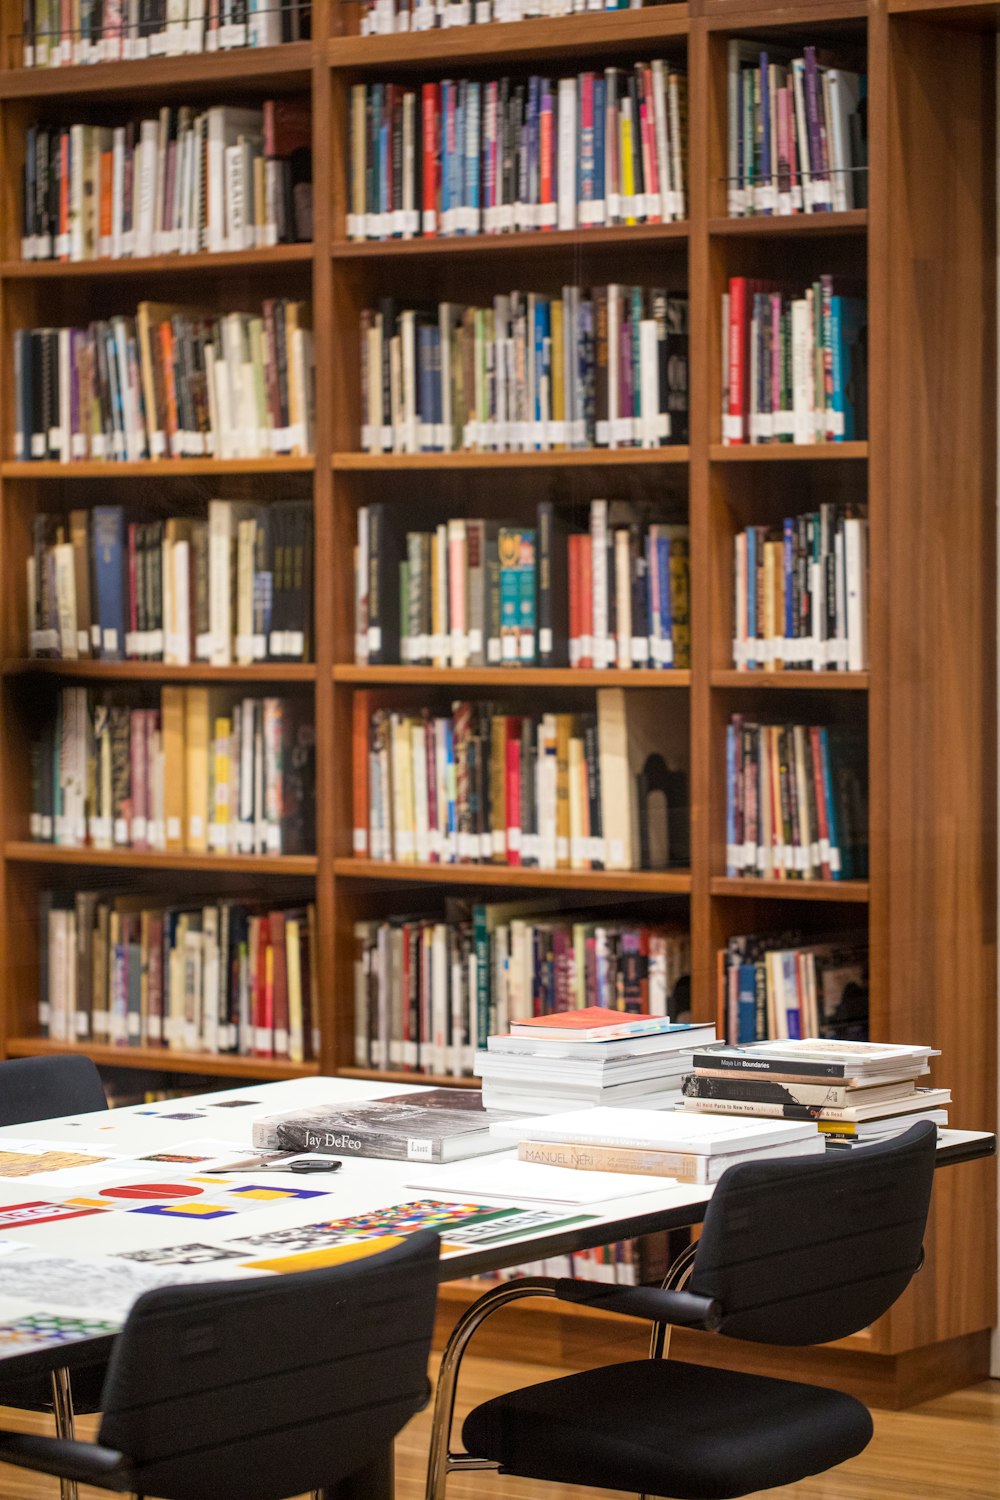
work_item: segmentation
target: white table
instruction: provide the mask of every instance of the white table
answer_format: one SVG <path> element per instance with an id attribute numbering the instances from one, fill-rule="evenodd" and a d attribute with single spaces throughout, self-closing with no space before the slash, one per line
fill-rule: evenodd
<path id="1" fill-rule="evenodd" d="M 330 1176 L 257 1173 L 193 1183 L 205 1166 L 151 1160 L 124 1170 L 86 1167 L 43 1177 L 0 1177 L 0 1369 L 10 1377 L 88 1363 L 105 1356 L 146 1274 L 170 1280 L 240 1277 L 261 1274 L 245 1262 L 291 1253 L 288 1248 L 234 1248 L 233 1240 L 364 1214 L 419 1199 L 455 1200 L 454 1192 L 427 1190 L 435 1169 L 410 1162 L 345 1158 L 340 1172 Z M 252 1122 L 260 1116 L 310 1104 L 355 1102 L 408 1091 L 401 1086 L 340 1079 L 316 1078 L 198 1095 L 188 1099 L 0 1129 L 0 1152 L 18 1150 L 18 1142 L 49 1143 L 59 1151 L 107 1151 L 132 1159 L 173 1152 L 186 1143 L 203 1140 L 249 1149 Z M 474 1203 L 499 1208 L 519 1207 L 556 1216 L 554 1221 L 509 1238 L 447 1254 L 440 1263 L 443 1282 L 700 1222 L 713 1189 L 665 1181 L 651 1192 L 614 1198 L 615 1175 L 608 1174 L 608 1199 L 574 1207 L 513 1202 L 476 1192 Z M 996 1138 L 982 1133 L 947 1131 L 938 1152 L 941 1165 L 992 1153 Z M 225 1252 L 226 1257 L 174 1269 L 143 1257 L 189 1245 L 205 1246 L 206 1257 Z M 50 1258 L 88 1261 L 90 1272 L 59 1275 Z M 268 1189 L 323 1195 L 269 1201 Z M 27 1211 L 37 1217 L 21 1223 L 27 1202 L 52 1206 Z M 263 1188 L 239 1202 L 239 1189 Z M 491 1157 L 483 1157 L 485 1183 Z M 138 1184 L 150 1191 L 131 1195 Z"/>

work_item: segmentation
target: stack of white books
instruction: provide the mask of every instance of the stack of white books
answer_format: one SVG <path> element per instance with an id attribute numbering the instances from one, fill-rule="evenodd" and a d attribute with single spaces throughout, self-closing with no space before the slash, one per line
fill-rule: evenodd
<path id="1" fill-rule="evenodd" d="M 690 1072 L 693 1049 L 715 1041 L 714 1026 L 674 1024 L 664 1017 L 626 1014 L 596 1006 L 511 1023 L 510 1035 L 488 1037 L 487 1050 L 476 1055 L 475 1071 L 482 1079 L 485 1108 L 538 1115 L 586 1106 L 670 1108 L 680 1103 L 683 1078 Z"/>
<path id="2" fill-rule="evenodd" d="M 825 1142 L 813 1123 L 694 1115 L 680 1110 L 594 1108 L 525 1119 L 501 1120 L 490 1125 L 490 1135 L 517 1143 L 518 1159 L 536 1164 L 572 1168 L 580 1171 L 636 1174 L 672 1178 L 683 1182 L 707 1184 L 716 1182 L 728 1167 L 739 1162 L 798 1156 L 824 1155 Z"/>

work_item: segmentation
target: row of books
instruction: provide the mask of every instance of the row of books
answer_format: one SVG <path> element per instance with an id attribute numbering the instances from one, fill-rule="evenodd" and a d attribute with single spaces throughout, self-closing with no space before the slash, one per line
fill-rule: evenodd
<path id="1" fill-rule="evenodd" d="M 476 24 L 507 23 L 537 18 L 552 19 L 588 11 L 600 12 L 642 8 L 643 0 L 568 0 L 361 0 L 360 35 L 397 34 Z M 661 1 L 646 0 L 647 4 Z"/>
<path id="2" fill-rule="evenodd" d="M 866 746 L 864 735 L 847 726 L 822 727 L 797 724 L 760 724 L 733 714 L 726 733 L 726 813 L 727 875 L 785 880 L 867 879 L 868 859 Z"/>
<path id="3" fill-rule="evenodd" d="M 311 239 L 311 113 L 308 100 L 266 100 L 260 108 L 165 106 L 157 113 L 112 126 L 82 123 L 31 126 L 25 139 L 22 257 L 27 260 L 80 261 L 241 250 Z"/>
<path id="4" fill-rule="evenodd" d="M 866 1040 L 868 1032 L 868 946 L 853 933 L 819 941 L 806 941 L 800 933 L 777 935 L 743 935 L 731 937 L 719 954 L 718 1005 L 720 1032 L 739 1046 L 762 1040 L 813 1037 Z"/>
<path id="5" fill-rule="evenodd" d="M 449 715 L 378 708 L 370 691 L 354 694 L 354 844 L 356 853 L 377 861 L 494 864 L 549 870 L 620 870 L 686 867 L 689 853 L 689 835 L 686 724 L 681 714 L 671 717 L 654 695 L 600 688 L 594 713 L 515 713 L 494 702 L 455 702 Z"/>
<path id="6" fill-rule="evenodd" d="M 714 1027 L 664 1023 L 658 1029 L 649 1024 L 643 1034 L 612 1039 L 621 1028 L 614 1023 L 623 1014 L 596 1006 L 511 1022 L 510 1035 L 490 1035 L 486 1051 L 476 1054 L 475 1071 L 482 1078 L 483 1102 L 486 1109 L 534 1115 L 549 1115 L 570 1109 L 594 1107 L 664 1109 L 675 1107 L 682 1101 L 682 1084 L 691 1067 L 692 1047 L 715 1041 Z"/>
<path id="7" fill-rule="evenodd" d="M 484 451 L 527 451 L 600 447 L 655 447 L 688 442 L 688 305 L 686 297 L 655 289 L 613 284 L 595 288 L 563 286 L 561 296 L 516 291 L 496 296 L 488 307 L 446 302 L 425 310 L 403 309 L 391 298 L 361 313 L 361 448 L 365 452 Z"/>
<path id="8" fill-rule="evenodd" d="M 730 217 L 845 211 L 866 206 L 867 149 L 866 134 L 867 76 L 829 63 L 815 46 L 805 45 L 799 57 L 784 47 L 731 39 L 727 45 L 727 202 Z"/>
<path id="9" fill-rule="evenodd" d="M 227 899 L 203 904 L 161 904 L 142 894 L 80 891 L 74 894 L 44 892 L 40 904 L 40 1035 L 56 1041 L 284 1058 L 297 1063 L 316 1054 L 315 910 L 312 906 L 270 909 L 266 905 Z"/>
<path id="10" fill-rule="evenodd" d="M 675 924 L 560 912 L 555 901 L 534 900 L 502 903 L 448 901 L 443 920 L 418 915 L 355 922 L 354 1061 L 358 1067 L 470 1076 L 487 1041 L 517 1020 L 599 1006 L 620 1016 L 642 1010 L 658 1015 L 686 1014 L 689 1004 L 690 939 L 687 930 Z"/>
<path id="11" fill-rule="evenodd" d="M 734 537 L 734 608 L 733 663 L 739 671 L 794 669 L 863 671 L 868 665 L 868 520 L 853 507 L 826 501 L 817 510 L 784 519 L 780 528 L 749 526 Z"/>
<path id="12" fill-rule="evenodd" d="M 96 64 L 222 51 L 235 48 L 269 46 L 306 39 L 311 35 L 311 0 L 186 0 L 78 0 L 26 0 L 23 12 L 23 66 L 27 68 Z"/>
<path id="13" fill-rule="evenodd" d="M 737 1047 L 706 1048 L 694 1053 L 694 1070 L 684 1083 L 683 1113 L 703 1126 L 708 1120 L 760 1124 L 770 1121 L 809 1122 L 825 1145 L 842 1149 L 899 1136 L 921 1119 L 947 1126 L 951 1090 L 917 1083 L 930 1071 L 929 1059 L 938 1054 L 928 1047 L 810 1038 L 792 1038 Z"/>
<path id="14" fill-rule="evenodd" d="M 135 317 L 120 315 L 82 327 L 19 329 L 14 336 L 15 459 L 64 462 L 100 460 L 111 462 L 187 457 L 235 458 L 312 452 L 315 414 L 310 306 L 290 299 L 266 299 L 260 314 L 234 312 L 217 315 L 174 304 L 140 303 Z"/>
<path id="15" fill-rule="evenodd" d="M 615 67 L 552 79 L 533 74 L 525 81 L 464 79 L 425 83 L 419 91 L 390 83 L 356 83 L 351 93 L 348 237 L 354 240 L 487 234 L 674 221 L 685 218 L 686 76 L 657 59 L 625 69 Z"/>
<path id="16" fill-rule="evenodd" d="M 684 668 L 690 666 L 689 527 L 636 520 L 636 511 L 625 502 L 594 500 L 590 504 L 588 532 L 571 531 L 568 518 L 549 501 L 538 503 L 535 527 L 489 519 L 450 519 L 429 532 L 405 531 L 396 508 L 382 501 L 359 509 L 355 572 L 356 660 L 360 664 L 408 664 L 440 667 L 493 666 Z"/>
<path id="17" fill-rule="evenodd" d="M 808 444 L 861 440 L 867 435 L 866 308 L 865 298 L 836 291 L 834 277 L 824 274 L 801 292 L 794 292 L 771 281 L 734 277 L 722 299 L 723 372 L 722 433 L 725 444 L 797 443 Z"/>
<path id="18" fill-rule="evenodd" d="M 311 656 L 312 562 L 312 502 L 277 501 L 258 506 L 248 502 L 211 500 L 205 517 L 136 518 L 120 504 L 75 510 L 68 517 L 38 512 L 33 521 L 33 552 L 26 565 L 29 655 L 67 660 L 92 657 L 104 661 L 141 660 L 186 666 L 198 661 L 218 666 L 266 661 L 305 661 Z"/>
<path id="19" fill-rule="evenodd" d="M 32 839 L 64 847 L 228 854 L 302 854 L 315 847 L 315 756 L 313 727 L 304 703 L 277 698 L 240 698 L 223 689 L 166 686 L 151 695 L 157 707 L 131 707 L 107 691 L 68 686 L 56 693 L 51 713 L 31 745 L 32 796 L 30 828 Z"/>

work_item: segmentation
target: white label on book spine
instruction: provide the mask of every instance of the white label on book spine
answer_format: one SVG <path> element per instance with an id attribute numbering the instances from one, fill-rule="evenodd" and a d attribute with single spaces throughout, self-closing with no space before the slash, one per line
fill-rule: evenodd
<path id="1" fill-rule="evenodd" d="M 105 627 L 103 630 L 103 649 L 110 654 L 118 651 L 118 630 L 114 627 Z"/>
<path id="2" fill-rule="evenodd" d="M 731 442 L 736 442 L 743 438 L 744 425 L 742 416 L 727 413 L 723 415 L 722 424 L 722 432 L 724 440 Z"/>
<path id="3" fill-rule="evenodd" d="M 428 1161 L 433 1160 L 433 1141 L 429 1139 L 407 1139 L 407 1160 Z"/>
<path id="4" fill-rule="evenodd" d="M 114 842 L 117 845 L 124 846 L 128 844 L 129 840 L 129 829 L 127 819 L 119 817 L 115 819 L 113 828 Z"/>

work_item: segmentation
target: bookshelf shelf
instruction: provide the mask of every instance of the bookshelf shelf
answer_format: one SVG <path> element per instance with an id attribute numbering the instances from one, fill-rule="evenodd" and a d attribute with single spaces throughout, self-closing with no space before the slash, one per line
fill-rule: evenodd
<path id="1" fill-rule="evenodd" d="M 601 250 L 657 248 L 665 244 L 685 241 L 689 235 L 687 221 L 673 223 L 544 232 L 527 232 L 498 235 L 482 235 L 403 240 L 334 241 L 331 254 L 335 260 L 371 260 L 449 257 L 458 258 L 489 256 L 501 253 L 529 255 L 533 253 L 550 254 L 561 249 L 581 253 Z"/>
<path id="2" fill-rule="evenodd" d="M 709 450 L 709 458 L 714 463 L 774 463 L 857 460 L 867 460 L 869 456 L 868 441 L 847 441 L 810 445 L 781 444 L 735 445 L 712 444 Z"/>
<path id="3" fill-rule="evenodd" d="M 686 37 L 689 27 L 687 4 L 669 4 L 628 12 L 586 14 L 560 18 L 438 29 L 429 32 L 367 37 L 335 37 L 329 42 L 328 62 L 335 71 L 358 73 L 391 68 L 411 70 L 482 63 L 532 61 L 550 57 L 576 57 L 594 53 L 622 54 L 634 49 L 641 51 L 653 43 Z"/>
<path id="4" fill-rule="evenodd" d="M 802 670 L 785 670 L 778 672 L 715 670 L 709 675 L 712 688 L 787 691 L 842 691 L 867 692 L 870 684 L 870 672 L 813 672 Z"/>
<path id="5" fill-rule="evenodd" d="M 868 210 L 860 209 L 833 213 L 774 216 L 761 215 L 744 218 L 714 217 L 708 220 L 708 233 L 715 238 L 788 238 L 847 235 L 863 235 L 868 230 Z"/>
<path id="6" fill-rule="evenodd" d="M 152 870 L 297 877 L 316 876 L 318 863 L 315 855 L 202 855 L 191 853 L 164 853 L 127 848 L 107 850 L 54 846 L 28 841 L 15 841 L 5 844 L 4 855 L 8 861 L 38 865 L 64 865 Z"/>
<path id="7" fill-rule="evenodd" d="M 65 464 L 48 461 L 25 461 L 9 460 L 0 464 L 0 478 L 15 480 L 35 480 L 46 479 L 79 480 L 130 478 L 154 479 L 240 475 L 277 475 L 289 473 L 311 473 L 315 467 L 315 458 L 311 456 L 297 457 L 283 457 L 232 459 L 175 459 L 123 462 L 82 461 Z"/>
<path id="8" fill-rule="evenodd" d="M 606 468 L 687 464 L 690 450 L 685 444 L 673 447 L 654 449 L 605 449 L 532 452 L 480 452 L 393 454 L 374 454 L 355 452 L 333 453 L 332 465 L 335 472 L 457 471 L 488 470 Z"/>
<path id="9" fill-rule="evenodd" d="M 333 668 L 334 681 L 356 685 L 471 686 L 514 688 L 518 687 L 575 688 L 627 687 L 658 689 L 690 687 L 691 673 L 687 670 L 592 670 L 576 668 L 484 668 L 443 669 L 403 666 L 372 667 L 344 665 Z"/>
<path id="10" fill-rule="evenodd" d="M 349 857 L 334 860 L 334 872 L 337 876 L 380 881 L 397 881 L 543 889 L 588 890 L 639 894 L 686 895 L 691 892 L 691 878 L 688 872 L 542 870 L 512 866 L 477 864 L 459 865 L 382 862 Z"/>
<path id="11" fill-rule="evenodd" d="M 308 264 L 312 260 L 313 246 L 303 242 L 243 251 L 181 255 L 166 255 L 117 260 L 105 259 L 77 262 L 16 260 L 0 263 L 0 279 L 13 281 L 97 279 L 162 275 L 266 271 L 276 267 Z"/>
<path id="12" fill-rule="evenodd" d="M 184 667 L 155 662 L 132 661 L 117 663 L 83 660 L 15 659 L 4 663 L 0 670 L 7 679 L 46 676 L 68 680 L 105 682 L 130 681 L 237 683 L 308 683 L 316 681 L 316 665 L 311 663 L 258 663 L 242 666 L 215 667 L 198 662 Z"/>
<path id="13" fill-rule="evenodd" d="M 833 904 L 850 903 L 865 903 L 869 900 L 870 886 L 868 881 L 846 880 L 840 881 L 748 879 L 713 877 L 709 883 L 712 896 L 747 897 L 757 900 L 783 900 L 829 902 Z"/>
<path id="14" fill-rule="evenodd" d="M 284 89 L 309 87 L 312 49 L 310 42 L 295 42 L 278 47 L 234 49 L 222 52 L 124 62 L 54 68 L 10 69 L 0 72 L 0 100 L 75 98 L 92 97 L 106 99 L 193 96 L 207 87 L 215 93 L 238 93 L 248 86 Z"/>
<path id="15" fill-rule="evenodd" d="M 263 1082 L 315 1076 L 319 1073 L 319 1062 L 292 1063 L 288 1060 L 172 1050 L 158 1047 L 123 1047 L 93 1043 L 71 1043 L 33 1037 L 10 1037 L 6 1044 L 7 1055 L 17 1057 L 75 1054 L 87 1056 L 100 1065 L 157 1071 L 197 1074 L 222 1078 L 239 1078 Z"/>

